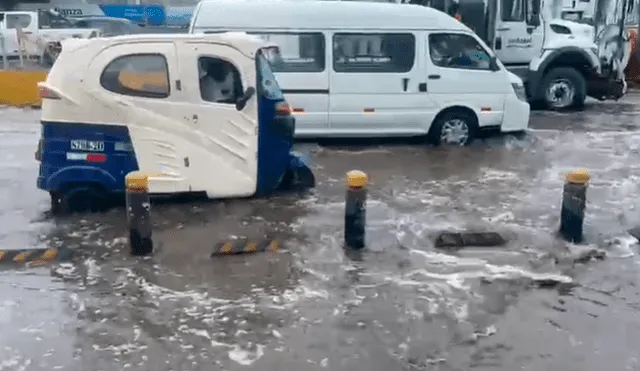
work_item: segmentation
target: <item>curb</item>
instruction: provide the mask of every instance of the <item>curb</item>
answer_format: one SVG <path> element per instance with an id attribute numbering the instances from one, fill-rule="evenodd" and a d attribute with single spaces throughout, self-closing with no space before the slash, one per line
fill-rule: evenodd
<path id="1" fill-rule="evenodd" d="M 48 249 L 35 249 L 13 250 L 0 250 L 0 265 L 26 265 L 30 266 L 39 265 L 56 261 L 61 259 L 66 254 L 58 248 L 52 248 Z"/>
<path id="2" fill-rule="evenodd" d="M 16 107 L 40 107 L 42 103 L 37 83 L 46 80 L 48 72 L 46 71 L 0 70 L 0 86 L 3 86 L 0 90 L 0 105 L 4 105 Z"/>
<path id="3" fill-rule="evenodd" d="M 260 252 L 276 252 L 280 251 L 280 244 L 275 240 L 269 239 L 261 240 L 238 239 L 240 240 L 230 240 L 219 242 L 214 245 L 214 249 L 210 256 L 212 257 L 226 255 L 250 254 Z"/>

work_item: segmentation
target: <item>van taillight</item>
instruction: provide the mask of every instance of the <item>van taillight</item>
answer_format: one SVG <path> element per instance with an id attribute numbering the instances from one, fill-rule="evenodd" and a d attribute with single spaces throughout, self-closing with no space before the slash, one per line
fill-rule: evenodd
<path id="1" fill-rule="evenodd" d="M 292 112 L 291 106 L 288 104 L 284 102 L 281 102 L 276 104 L 275 109 L 276 113 L 282 115 L 290 115 Z"/>
<path id="2" fill-rule="evenodd" d="M 39 94 L 42 99 L 53 99 L 58 100 L 62 98 L 56 93 L 47 87 L 41 86 L 39 88 Z"/>

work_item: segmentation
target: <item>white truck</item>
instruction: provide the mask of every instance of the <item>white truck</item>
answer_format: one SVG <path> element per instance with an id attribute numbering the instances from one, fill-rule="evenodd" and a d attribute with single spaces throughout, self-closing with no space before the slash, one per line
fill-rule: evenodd
<path id="1" fill-rule="evenodd" d="M 528 98 L 531 103 L 553 109 L 581 108 L 587 96 L 601 100 L 618 99 L 626 93 L 626 84 L 624 80 L 624 69 L 631 53 L 631 46 L 625 32 L 617 32 L 612 28 L 602 27 L 562 19 L 563 0 L 395 0 L 399 2 L 411 2 L 434 7 L 456 16 L 493 47 L 499 60 L 509 69 L 525 81 Z M 615 15 L 609 14 L 605 16 L 607 24 L 618 24 L 624 13 L 614 11 Z M 618 6 L 626 8 L 628 2 L 633 0 L 599 0 L 614 2 L 612 9 Z M 610 7 L 600 4 L 603 10 Z M 610 31 L 603 32 L 604 28 Z"/>
<path id="2" fill-rule="evenodd" d="M 561 18 L 568 20 L 595 25 L 596 22 L 600 22 L 604 18 L 617 18 L 624 16 L 626 25 L 637 25 L 638 21 L 638 5 L 640 5 L 640 0 L 631 0 L 627 1 L 623 0 L 563 0 L 561 8 Z"/>
<path id="3" fill-rule="evenodd" d="M 52 10 L 39 10 L 35 11 L 0 11 L 0 34 L 3 39 L 4 53 L 10 60 L 22 56 L 31 57 L 52 58 L 49 54 L 43 51 L 57 48 L 62 40 L 68 38 L 85 38 L 96 37 L 100 35 L 100 29 L 81 28 L 75 27 L 72 22 L 63 17 L 58 13 Z"/>

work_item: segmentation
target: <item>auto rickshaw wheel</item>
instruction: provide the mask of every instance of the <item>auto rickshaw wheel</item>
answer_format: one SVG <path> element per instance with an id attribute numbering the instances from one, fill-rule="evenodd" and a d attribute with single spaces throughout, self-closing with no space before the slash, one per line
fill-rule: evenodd
<path id="1" fill-rule="evenodd" d="M 51 192 L 51 213 L 58 215 L 63 215 L 75 213 L 98 212 L 104 211 L 107 207 L 108 203 L 108 198 L 106 192 L 98 186 L 89 185 L 79 186 L 70 187 L 64 191 L 59 193 Z"/>

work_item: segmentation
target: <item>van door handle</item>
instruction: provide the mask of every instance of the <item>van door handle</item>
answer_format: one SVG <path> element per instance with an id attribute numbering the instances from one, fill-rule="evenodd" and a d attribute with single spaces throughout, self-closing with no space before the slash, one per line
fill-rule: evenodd
<path id="1" fill-rule="evenodd" d="M 427 83 L 420 83 L 418 86 L 419 93 L 420 92 L 427 92 Z"/>
<path id="2" fill-rule="evenodd" d="M 509 31 L 510 29 L 510 27 L 499 27 L 501 28 L 497 28 L 496 31 Z"/>
<path id="3" fill-rule="evenodd" d="M 403 87 L 403 91 L 405 91 L 406 92 L 408 88 L 409 78 L 403 78 L 402 81 Z"/>
<path id="4" fill-rule="evenodd" d="M 439 75 L 428 75 L 428 79 L 436 80 L 441 78 L 441 76 Z"/>

